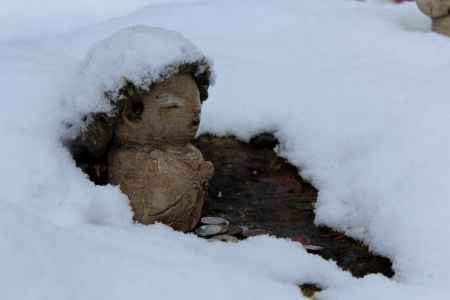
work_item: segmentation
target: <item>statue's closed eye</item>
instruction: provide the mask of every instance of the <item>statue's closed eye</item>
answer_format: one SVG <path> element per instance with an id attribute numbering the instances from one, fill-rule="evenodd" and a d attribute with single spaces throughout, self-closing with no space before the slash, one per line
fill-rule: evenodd
<path id="1" fill-rule="evenodd" d="M 162 94 L 158 97 L 158 101 L 160 102 L 160 107 L 166 109 L 174 109 L 179 108 L 183 106 L 185 101 L 184 99 L 171 94 Z"/>

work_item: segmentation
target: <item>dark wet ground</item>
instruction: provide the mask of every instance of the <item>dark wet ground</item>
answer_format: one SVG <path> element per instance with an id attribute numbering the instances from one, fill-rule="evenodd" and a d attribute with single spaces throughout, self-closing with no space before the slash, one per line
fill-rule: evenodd
<path id="1" fill-rule="evenodd" d="M 393 276 L 391 262 L 387 259 L 369 252 L 366 246 L 339 233 L 323 227 L 314 226 L 314 206 L 317 196 L 317 192 L 314 187 L 300 177 L 296 168 L 283 159 L 276 155 L 273 149 L 277 142 L 271 134 L 256 136 L 249 144 L 238 141 L 231 137 L 224 137 L 202 136 L 196 141 L 196 145 L 202 152 L 206 159 L 213 162 L 216 170 L 214 176 L 210 182 L 208 203 L 204 210 L 203 215 L 224 217 L 233 224 L 246 226 L 257 229 L 264 229 L 277 236 L 291 238 L 307 244 L 319 245 L 325 248 L 316 253 L 327 259 L 335 260 L 342 269 L 352 271 L 354 276 L 360 277 L 372 273 L 381 273 L 389 277 Z"/>

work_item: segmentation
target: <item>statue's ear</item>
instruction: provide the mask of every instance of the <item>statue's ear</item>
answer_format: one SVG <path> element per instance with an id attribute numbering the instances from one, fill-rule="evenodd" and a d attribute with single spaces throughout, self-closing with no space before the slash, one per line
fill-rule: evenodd
<path id="1" fill-rule="evenodd" d="M 122 118 L 126 121 L 133 123 L 136 123 L 140 121 L 142 117 L 142 114 L 144 110 L 144 105 L 143 101 L 141 97 L 135 96 L 137 97 L 131 97 L 125 100 L 124 107 L 122 113 Z"/>
<path id="2" fill-rule="evenodd" d="M 123 120 L 128 123 L 132 123 L 136 124 L 141 120 L 142 114 L 144 110 L 143 95 L 143 91 L 132 82 L 128 80 L 125 80 L 124 86 L 121 88 L 120 93 L 123 97 L 123 105 L 120 113 Z"/>

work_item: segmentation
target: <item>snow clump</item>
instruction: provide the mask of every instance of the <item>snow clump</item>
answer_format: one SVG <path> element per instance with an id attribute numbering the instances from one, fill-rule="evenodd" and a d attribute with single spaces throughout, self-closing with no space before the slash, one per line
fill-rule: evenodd
<path id="1" fill-rule="evenodd" d="M 161 28 L 142 25 L 135 25 L 118 31 L 110 36 L 95 43 L 88 52 L 85 58 L 81 63 L 78 71 L 74 79 L 73 94 L 69 96 L 69 101 L 78 107 L 78 111 L 81 115 L 93 112 L 109 112 L 114 108 L 110 106 L 120 97 L 120 90 L 127 82 L 131 82 L 136 86 L 144 91 L 149 89 L 152 84 L 163 80 L 180 71 L 190 71 L 195 78 L 201 93 L 206 91 L 209 85 L 214 83 L 214 75 L 212 71 L 212 62 L 193 44 L 179 33 Z"/>

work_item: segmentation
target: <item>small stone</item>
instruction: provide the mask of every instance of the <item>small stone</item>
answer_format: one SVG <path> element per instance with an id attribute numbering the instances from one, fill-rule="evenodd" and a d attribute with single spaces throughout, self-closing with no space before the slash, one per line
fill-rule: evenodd
<path id="1" fill-rule="evenodd" d="M 201 237 L 208 237 L 220 234 L 226 232 L 228 226 L 224 225 L 203 225 L 199 227 L 198 227 L 195 231 L 196 234 Z"/>
<path id="2" fill-rule="evenodd" d="M 209 241 L 216 241 L 229 242 L 233 242 L 235 243 L 239 241 L 237 238 L 231 235 L 227 234 L 220 234 L 222 235 L 217 235 L 209 239 Z"/>
<path id="3" fill-rule="evenodd" d="M 235 225 L 231 225 L 231 227 L 230 225 L 227 231 L 227 234 L 235 236 L 238 235 L 242 234 L 243 230 L 240 226 Z"/>
<path id="4" fill-rule="evenodd" d="M 269 235 L 270 233 L 269 231 L 262 229 L 251 229 L 244 231 L 242 234 L 246 237 L 250 237 L 262 235 Z"/>
<path id="5" fill-rule="evenodd" d="M 304 248 L 309 251 L 316 252 L 322 251 L 324 248 L 324 247 L 316 245 L 303 245 Z"/>
<path id="6" fill-rule="evenodd" d="M 301 284 L 300 287 L 302 294 L 309 299 L 314 299 L 314 294 L 318 292 L 322 291 L 322 289 L 316 285 L 312 284 Z"/>
<path id="7" fill-rule="evenodd" d="M 262 133 L 251 138 L 250 143 L 252 145 L 258 148 L 268 149 L 272 149 L 276 147 L 279 143 L 278 139 L 271 133 Z"/>
<path id="8" fill-rule="evenodd" d="M 249 227 L 248 226 L 240 225 L 242 226 L 238 226 L 241 228 L 242 232 L 248 231 L 249 229 Z"/>
<path id="9" fill-rule="evenodd" d="M 202 224 L 211 225 L 228 225 L 229 223 L 229 221 L 223 218 L 219 217 L 212 217 L 208 216 L 206 217 L 202 217 L 200 220 L 200 221 Z"/>

